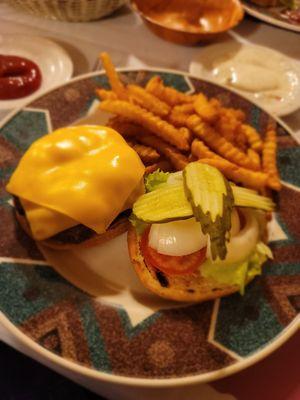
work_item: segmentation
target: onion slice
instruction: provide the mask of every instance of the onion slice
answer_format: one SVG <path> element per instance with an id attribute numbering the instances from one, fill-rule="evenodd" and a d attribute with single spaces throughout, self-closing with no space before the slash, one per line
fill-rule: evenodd
<path id="1" fill-rule="evenodd" d="M 160 224 L 152 224 L 149 234 L 149 246 L 161 254 L 173 256 L 181 256 L 193 253 L 207 246 L 207 236 L 202 233 L 201 227 L 200 223 L 195 220 L 195 218 L 189 218 L 191 219 L 181 220 Z"/>

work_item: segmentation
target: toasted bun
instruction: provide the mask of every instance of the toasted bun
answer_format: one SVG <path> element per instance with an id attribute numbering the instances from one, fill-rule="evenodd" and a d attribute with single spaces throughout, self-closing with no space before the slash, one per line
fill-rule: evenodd
<path id="1" fill-rule="evenodd" d="M 212 279 L 208 279 L 201 276 L 200 272 L 187 275 L 167 275 L 150 266 L 146 265 L 140 249 L 140 241 L 141 237 L 137 234 L 136 230 L 131 226 L 128 232 L 128 244 L 129 254 L 134 267 L 137 274 L 144 286 L 154 293 L 162 297 L 176 301 L 187 302 L 201 302 L 218 298 L 229 295 L 239 290 L 239 286 L 232 286 L 222 285 Z"/>
<path id="2" fill-rule="evenodd" d="M 73 244 L 75 243 L 61 242 L 52 238 L 38 242 L 44 245 L 51 248 L 61 250 L 74 249 L 92 247 L 106 242 L 124 233 L 128 230 L 130 223 L 126 217 L 120 217 L 116 222 L 112 224 L 106 232 L 101 234 L 96 234 L 89 238 L 79 243 Z M 16 211 L 16 217 L 21 226 L 28 235 L 32 237 L 31 231 L 27 220 L 25 216 Z"/>

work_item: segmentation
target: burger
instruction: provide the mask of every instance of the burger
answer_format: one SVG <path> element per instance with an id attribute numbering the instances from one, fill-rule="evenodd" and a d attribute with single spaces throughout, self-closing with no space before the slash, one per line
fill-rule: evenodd
<path id="1" fill-rule="evenodd" d="M 26 232 L 36 241 L 57 249 L 66 249 L 81 246 L 92 246 L 109 240 L 127 231 L 129 225 L 128 217 L 133 204 L 144 191 L 143 177 L 145 168 L 137 154 L 115 130 L 103 126 L 85 125 L 62 128 L 44 136 L 34 142 L 24 154 L 6 186 L 7 191 L 14 196 L 16 217 Z"/>
<path id="2" fill-rule="evenodd" d="M 215 168 L 199 162 L 194 162 L 187 165 L 183 172 L 171 173 L 155 172 L 146 178 L 146 193 L 135 202 L 131 219 L 131 226 L 128 232 L 128 247 L 131 260 L 137 274 L 144 286 L 159 296 L 176 301 L 199 302 L 217 298 L 236 292 L 244 293 L 245 287 L 255 276 L 261 274 L 262 266 L 267 259 L 272 257 L 271 251 L 266 244 L 266 226 L 268 215 L 274 208 L 272 200 L 246 188 L 239 187 L 227 181 L 223 175 Z"/>

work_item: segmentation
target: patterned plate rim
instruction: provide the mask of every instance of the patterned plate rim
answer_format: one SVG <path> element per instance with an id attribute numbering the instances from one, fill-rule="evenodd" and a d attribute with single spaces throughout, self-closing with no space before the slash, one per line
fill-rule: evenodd
<path id="1" fill-rule="evenodd" d="M 250 5 L 244 3 L 243 1 L 243 6 L 246 12 L 250 15 L 256 18 L 275 26 L 288 30 L 295 32 L 300 32 L 300 27 L 284 21 L 282 21 L 266 14 L 264 14 L 260 12 Z"/>
<path id="2" fill-rule="evenodd" d="M 265 358 L 280 347 L 291 337 L 297 332 L 300 327 L 300 314 L 264 347 L 256 352 L 252 355 L 232 365 L 210 372 L 190 376 L 175 378 L 137 378 L 118 375 L 114 375 L 92 369 L 78 364 L 53 353 L 38 344 L 14 325 L 0 309 L 0 322 L 11 334 L 25 346 L 41 356 L 45 362 L 49 361 L 72 372 L 78 373 L 87 377 L 100 381 L 113 383 L 136 387 L 169 387 L 182 386 L 208 382 L 223 378 L 238 372 L 251 366 Z M 0 123 L 0 129 L 4 126 L 19 112 L 41 97 L 62 87 L 84 79 L 104 74 L 103 70 L 80 75 L 62 84 L 60 84 L 44 92 L 43 94 L 35 96 L 31 101 L 9 113 Z M 125 72 L 152 71 L 179 75 L 200 81 L 211 83 L 210 81 L 201 79 L 194 75 L 187 72 L 156 67 L 145 67 L 143 68 L 118 68 L 117 71 Z M 231 91 L 262 110 L 276 120 L 300 145 L 300 141 L 296 136 L 294 132 L 277 116 L 272 114 L 255 102 L 248 99 L 236 91 L 228 88 L 224 85 L 214 83 L 214 85 L 226 90 Z"/>

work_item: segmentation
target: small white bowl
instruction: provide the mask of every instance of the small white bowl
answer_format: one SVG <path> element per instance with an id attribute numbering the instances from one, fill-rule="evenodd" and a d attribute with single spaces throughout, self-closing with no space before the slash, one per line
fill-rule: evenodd
<path id="1" fill-rule="evenodd" d="M 67 81 L 72 77 L 73 71 L 73 64 L 71 58 L 64 49 L 54 42 L 48 39 L 42 37 L 27 35 L 14 34 L 10 35 L 0 35 L 0 54 L 24 57 L 36 63 L 41 70 L 42 78 L 42 82 L 40 88 L 31 95 L 19 99 L 7 100 L 0 100 L 0 109 L 10 109 L 20 107 L 42 93 L 51 88 Z"/>
<path id="2" fill-rule="evenodd" d="M 281 53 L 266 47 L 233 41 L 233 40 L 209 46 L 200 50 L 197 57 L 191 61 L 189 69 L 190 73 L 201 78 L 224 85 L 241 94 L 260 105 L 271 113 L 280 116 L 287 115 L 297 110 L 300 106 L 300 66 L 297 62 Z M 249 60 L 243 64 L 246 68 L 243 73 L 247 80 L 248 90 L 243 89 L 233 81 L 226 76 L 220 74 L 220 63 L 241 56 L 241 53 L 251 58 L 250 51 L 255 59 L 251 68 L 249 68 Z M 278 75 L 283 82 L 286 82 L 287 87 L 281 90 L 271 90 L 255 91 L 254 85 L 261 84 L 265 85 L 266 78 L 269 79 L 274 73 L 274 69 L 278 67 L 280 71 Z M 266 67 L 266 72 L 267 76 L 264 79 L 260 73 L 262 65 Z M 236 65 L 236 61 L 229 64 L 232 66 Z"/>

